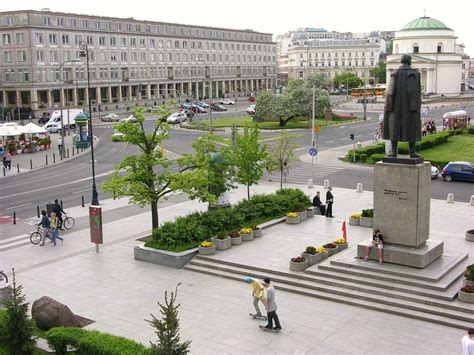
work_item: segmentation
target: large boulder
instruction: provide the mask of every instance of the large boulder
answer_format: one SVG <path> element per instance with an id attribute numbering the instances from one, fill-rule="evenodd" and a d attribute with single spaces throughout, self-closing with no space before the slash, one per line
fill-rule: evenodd
<path id="1" fill-rule="evenodd" d="M 84 325 L 82 319 L 78 317 L 65 305 L 47 296 L 44 296 L 39 299 L 35 300 L 32 306 L 32 317 L 35 321 L 37 326 L 41 329 L 48 330 L 54 327 L 83 327 Z"/>

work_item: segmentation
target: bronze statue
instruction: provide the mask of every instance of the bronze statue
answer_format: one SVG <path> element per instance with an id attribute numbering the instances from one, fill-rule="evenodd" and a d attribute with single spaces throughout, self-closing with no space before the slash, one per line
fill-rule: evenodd
<path id="1" fill-rule="evenodd" d="M 386 99 L 384 113 L 384 117 L 383 138 L 391 141 L 392 147 L 390 153 L 386 156 L 393 157 L 397 157 L 397 146 L 399 141 L 404 141 L 409 143 L 409 153 L 411 158 L 416 158 L 421 157 L 415 151 L 415 142 L 421 140 L 421 120 L 420 116 L 421 100 L 421 89 L 420 74 L 418 69 L 411 67 L 411 56 L 407 55 L 403 55 L 401 59 L 402 65 L 392 73 Z"/>

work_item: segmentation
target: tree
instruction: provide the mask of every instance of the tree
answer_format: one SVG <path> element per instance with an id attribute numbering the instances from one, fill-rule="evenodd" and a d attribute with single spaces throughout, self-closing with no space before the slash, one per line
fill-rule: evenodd
<path id="1" fill-rule="evenodd" d="M 283 176 L 285 171 L 289 172 L 291 162 L 294 158 L 294 150 L 296 149 L 296 145 L 292 141 L 291 137 L 286 134 L 282 134 L 278 141 L 276 145 L 272 146 L 268 149 L 268 153 L 267 163 L 271 166 L 275 166 L 280 173 L 280 189 L 284 188 L 283 187 Z"/>
<path id="2" fill-rule="evenodd" d="M 334 86 L 338 88 L 344 86 L 347 90 L 347 86 L 349 89 L 361 86 L 363 84 L 363 80 L 358 77 L 355 73 L 347 72 L 342 73 L 338 74 L 333 78 Z"/>
<path id="3" fill-rule="evenodd" d="M 0 330 L 0 342 L 6 349 L 9 354 L 33 354 L 35 342 L 32 338 L 33 334 L 33 326 L 32 322 L 28 317 L 28 303 L 25 302 L 25 297 L 22 293 L 23 289 L 21 285 L 17 286 L 14 269 L 12 269 L 13 273 L 12 277 L 13 281 L 13 287 L 9 290 L 7 299 L 1 302 L 6 308 L 6 315 L 4 321 L 4 326 Z"/>
<path id="4" fill-rule="evenodd" d="M 316 73 L 309 76 L 306 84 L 308 88 L 312 88 L 313 86 L 320 89 L 326 89 L 328 84 L 328 78 L 326 73 Z"/>
<path id="5" fill-rule="evenodd" d="M 232 151 L 232 157 L 233 163 L 237 168 L 236 181 L 247 186 L 247 196 L 250 200 L 250 186 L 257 183 L 263 174 L 263 169 L 262 162 L 266 157 L 266 145 L 260 145 L 258 141 L 259 137 L 259 130 L 255 124 L 250 130 L 247 124 L 244 128 L 243 135 L 236 133 L 236 144 Z"/>
<path id="6" fill-rule="evenodd" d="M 256 116 L 264 120 L 269 121 L 275 119 L 274 104 L 275 96 L 272 91 L 265 91 L 257 96 L 256 103 Z"/>
<path id="7" fill-rule="evenodd" d="M 171 292 L 170 298 L 168 295 L 168 291 L 165 291 L 165 304 L 158 302 L 162 319 L 158 319 L 151 313 L 152 320 L 147 320 L 156 330 L 155 332 L 158 337 L 159 342 L 157 344 L 151 343 L 151 353 L 161 355 L 181 355 L 188 354 L 191 341 L 187 341 L 181 342 L 179 332 L 180 331 L 178 315 L 178 309 L 181 304 L 176 304 L 177 292 L 181 283 L 178 284 L 175 289 L 175 293 Z"/>
<path id="8" fill-rule="evenodd" d="M 311 113 L 312 92 L 310 88 L 301 80 L 293 80 L 289 82 L 289 83 L 284 95 L 286 99 L 286 102 L 290 109 L 291 116 L 288 120 L 294 117 L 309 117 Z M 284 124 L 279 124 L 282 125 L 287 124 L 284 121 Z"/>
<path id="9" fill-rule="evenodd" d="M 379 61 L 376 66 L 372 69 L 370 71 L 371 76 L 375 77 L 378 83 L 385 83 L 386 81 L 386 62 L 384 61 Z"/>

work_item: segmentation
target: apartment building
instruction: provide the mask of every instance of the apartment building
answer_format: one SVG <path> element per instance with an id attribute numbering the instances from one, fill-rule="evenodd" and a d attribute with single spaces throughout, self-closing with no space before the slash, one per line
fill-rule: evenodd
<path id="1" fill-rule="evenodd" d="M 136 20 L 132 18 L 115 18 L 54 12 L 49 10 L 35 11 L 0 12 L 0 65 L 1 81 L 0 104 L 4 107 L 30 108 L 34 111 L 43 111 L 61 106 L 82 107 L 87 104 L 90 95 L 95 111 L 101 103 L 103 109 L 116 109 L 138 105 L 156 105 L 170 99 L 182 102 L 186 99 L 243 96 L 269 88 L 274 88 L 276 84 L 276 47 L 271 34 L 245 30 L 237 30 Z M 85 58 L 80 57 L 80 43 L 87 43 L 89 58 L 91 91 L 87 90 L 87 71 Z"/>

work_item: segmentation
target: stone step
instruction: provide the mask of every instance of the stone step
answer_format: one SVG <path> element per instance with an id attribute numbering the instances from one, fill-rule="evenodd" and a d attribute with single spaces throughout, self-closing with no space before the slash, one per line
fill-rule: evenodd
<path id="1" fill-rule="evenodd" d="M 355 284 L 342 283 L 335 282 L 329 278 L 312 277 L 301 273 L 284 273 L 279 271 L 267 270 L 260 272 L 244 265 L 235 266 L 231 266 L 215 262 L 212 260 L 193 260 L 188 264 L 199 268 L 216 270 L 216 272 L 227 272 L 240 275 L 240 281 L 245 276 L 250 276 L 262 278 L 270 274 L 275 281 L 291 285 L 306 287 L 314 290 L 354 297 L 360 299 L 368 300 L 389 305 L 396 305 L 400 307 L 422 311 L 463 320 L 474 320 L 474 307 L 464 306 L 460 301 L 450 302 L 439 300 L 434 300 L 428 297 L 413 295 L 395 291 L 388 292 L 375 288 L 365 287 Z"/>
<path id="2" fill-rule="evenodd" d="M 273 277 L 276 289 L 289 292 L 350 305 L 401 316 L 430 322 L 466 330 L 471 327 L 474 319 L 466 317 L 464 314 L 458 314 L 463 318 L 461 319 L 440 313 L 430 313 L 426 310 L 419 310 L 398 305 L 383 303 L 380 298 L 369 299 L 356 297 L 356 295 L 337 291 L 329 292 L 315 288 L 310 288 L 302 282 L 295 283 L 284 283 L 281 276 Z M 206 266 L 195 265 L 192 261 L 184 269 L 242 282 L 241 274 L 231 271 L 227 271 L 209 268 L 206 264 Z M 247 272 L 246 275 L 260 278 L 264 275 Z M 264 276 L 269 276 L 267 272 Z"/>

